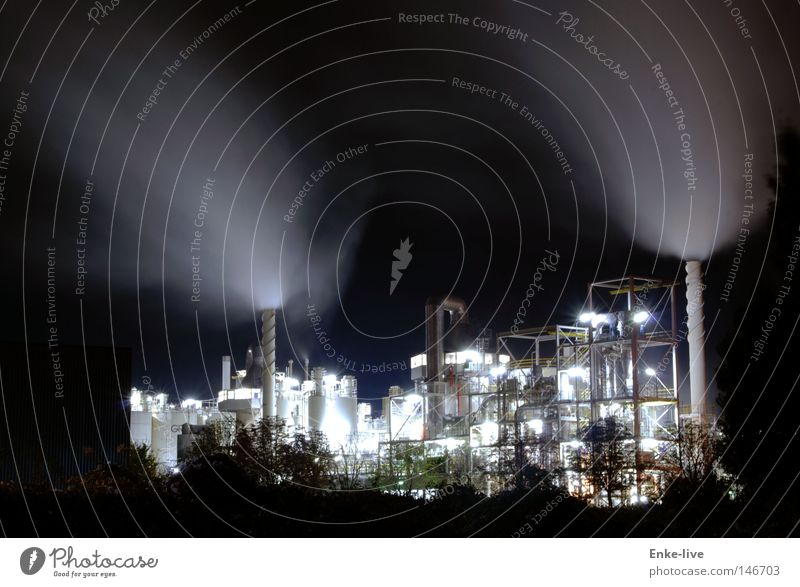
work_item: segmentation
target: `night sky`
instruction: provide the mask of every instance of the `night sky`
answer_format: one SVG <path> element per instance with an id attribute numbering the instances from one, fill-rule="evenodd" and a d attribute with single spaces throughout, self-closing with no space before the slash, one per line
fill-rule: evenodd
<path id="1" fill-rule="evenodd" d="M 220 386 L 220 356 L 230 354 L 241 368 L 247 346 L 259 340 L 261 309 L 279 306 L 278 366 L 291 358 L 336 370 L 355 369 L 361 397 L 381 397 L 389 385 L 410 385 L 408 370 L 386 371 L 424 349 L 424 302 L 430 296 L 451 293 L 466 300 L 474 325 L 506 332 L 542 258 L 557 252 L 559 263 L 543 277 L 523 327 L 574 321 L 584 305 L 587 282 L 634 274 L 684 280 L 681 259 L 702 259 L 707 272 L 706 312 L 710 366 L 718 362 L 715 346 L 752 293 L 771 231 L 764 221 L 772 195 L 766 179 L 776 171 L 776 132 L 799 123 L 800 97 L 793 65 L 800 56 L 800 4 L 788 2 L 520 1 L 430 2 L 120 2 L 103 10 L 88 1 L 52 4 L 11 1 L 0 4 L 0 136 L 0 224 L 3 319 L 0 339 L 7 341 L 46 341 L 55 326 L 60 344 L 124 345 L 134 351 L 134 386 L 146 378 L 176 397 L 211 398 Z M 722 296 L 742 227 L 752 231 L 728 300 Z M 408 238 L 410 260 L 391 294 L 393 252 Z"/>

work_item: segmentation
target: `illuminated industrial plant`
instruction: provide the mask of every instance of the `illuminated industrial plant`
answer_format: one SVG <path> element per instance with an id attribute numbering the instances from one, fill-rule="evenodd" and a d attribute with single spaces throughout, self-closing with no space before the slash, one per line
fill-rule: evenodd
<path id="1" fill-rule="evenodd" d="M 586 308 L 570 323 L 498 333 L 493 339 L 481 335 L 460 348 L 454 335 L 470 323 L 465 302 L 455 297 L 430 298 L 426 305 L 426 351 L 410 358 L 412 386 L 392 386 L 382 401 L 382 414 L 373 414 L 370 402 L 358 402 L 356 377 L 330 374 L 320 367 L 310 369 L 307 362 L 296 374 L 291 360 L 284 371 L 275 370 L 275 310 L 264 310 L 262 344 L 249 348 L 244 369 L 231 373 L 231 357 L 223 357 L 222 386 L 215 401 L 184 401 L 180 406 L 167 404 L 166 396 L 132 391 L 131 435 L 134 442 L 148 444 L 163 467 L 174 468 L 199 428 L 217 420 L 230 428 L 251 425 L 264 415 L 283 419 L 290 432 L 316 430 L 323 432 L 334 452 L 351 451 L 365 463 L 364 474 L 371 474 L 413 446 L 421 450 L 424 459 L 441 479 L 469 478 L 474 486 L 490 495 L 504 489 L 529 464 L 549 472 L 574 495 L 597 500 L 597 490 L 588 479 L 578 456 L 586 447 L 588 430 L 594 422 L 612 419 L 627 432 L 621 442 L 633 457 L 624 474 L 627 478 L 626 490 L 613 498 L 616 503 L 640 503 L 659 498 L 674 463 L 679 418 L 704 415 L 705 369 L 703 357 L 702 274 L 698 262 L 687 263 L 688 339 L 690 347 L 691 405 L 679 410 L 676 350 L 680 341 L 676 282 L 630 276 L 589 285 Z"/>

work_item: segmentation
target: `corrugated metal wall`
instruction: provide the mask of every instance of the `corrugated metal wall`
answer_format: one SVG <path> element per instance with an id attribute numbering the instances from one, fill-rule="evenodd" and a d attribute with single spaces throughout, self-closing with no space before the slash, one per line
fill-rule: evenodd
<path id="1" fill-rule="evenodd" d="M 127 458 L 129 407 L 128 397 L 131 384 L 131 349 L 96 347 L 62 346 L 54 350 L 43 344 L 28 345 L 16 344 L 0 343 L 0 480 L 20 480 L 24 483 L 52 483 L 58 487 L 68 477 L 88 472 L 103 463 L 124 464 Z"/>

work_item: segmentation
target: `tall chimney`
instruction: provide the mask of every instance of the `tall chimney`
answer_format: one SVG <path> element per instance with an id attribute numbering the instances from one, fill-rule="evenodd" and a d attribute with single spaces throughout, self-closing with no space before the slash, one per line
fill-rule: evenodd
<path id="1" fill-rule="evenodd" d="M 227 390 L 231 388 L 231 356 L 222 356 L 222 390 Z"/>
<path id="2" fill-rule="evenodd" d="M 693 417 L 703 417 L 706 412 L 706 390 L 707 382 L 706 378 L 705 345 L 704 312 L 703 290 L 705 289 L 701 264 L 699 261 L 687 261 L 686 268 L 688 331 L 690 388 L 691 412 Z"/>
<path id="3" fill-rule="evenodd" d="M 274 417 L 276 414 L 276 408 L 274 386 L 274 378 L 276 362 L 276 309 L 265 309 L 262 314 L 262 340 L 261 342 L 264 362 L 262 372 L 262 417 Z"/>
<path id="4" fill-rule="evenodd" d="M 430 297 L 426 302 L 425 308 L 426 338 L 426 381 L 437 381 L 441 379 L 444 359 L 444 340 L 445 332 L 444 315 L 446 311 L 450 314 L 450 327 L 454 326 L 457 321 L 466 324 L 468 323 L 467 306 L 463 300 L 454 296 L 447 296 L 443 297 Z M 453 315 L 458 314 L 456 319 Z"/>
<path id="5" fill-rule="evenodd" d="M 287 374 L 286 372 L 287 377 L 291 378 L 293 375 L 293 360 L 289 358 L 287 366 Z"/>

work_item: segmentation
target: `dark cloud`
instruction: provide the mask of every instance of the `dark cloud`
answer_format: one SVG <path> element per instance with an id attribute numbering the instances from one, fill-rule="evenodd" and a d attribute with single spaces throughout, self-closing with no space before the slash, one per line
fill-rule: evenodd
<path id="1" fill-rule="evenodd" d="M 565 260 L 535 319 L 563 319 L 579 309 L 587 280 L 634 271 L 678 274 L 677 258 L 700 258 L 723 267 L 743 216 L 744 162 L 752 153 L 756 219 L 763 218 L 769 195 L 763 178 L 775 168 L 774 126 L 794 122 L 798 98 L 790 61 L 798 52 L 787 23 L 797 20 L 798 6 L 777 6 L 770 15 L 762 4 L 591 2 L 417 2 L 249 3 L 136 3 L 123 1 L 112 11 L 90 23 L 83 5 L 33 8 L 22 2 L 9 2 L 2 11 L 2 53 L 9 60 L 0 85 L 0 119 L 4 132 L 21 91 L 31 93 L 20 134 L 13 146 L 0 222 L 7 305 L 21 316 L 23 268 L 30 334 L 41 333 L 46 246 L 56 246 L 61 319 L 73 339 L 80 337 L 80 306 L 94 325 L 85 335 L 132 345 L 168 387 L 205 383 L 199 343 L 214 388 L 218 354 L 240 351 L 258 336 L 258 314 L 264 306 L 284 305 L 286 325 L 278 358 L 325 358 L 304 314 L 310 302 L 320 310 L 341 354 L 364 363 L 401 360 L 422 347 L 419 323 L 425 297 L 452 290 L 474 303 L 473 313 L 497 330 L 505 330 L 544 248 L 559 249 Z M 389 296 L 392 252 L 405 237 L 414 242 L 414 258 L 397 289 Z M 86 294 L 76 297 L 78 220 L 87 216 Z M 402 23 L 398 14 L 444 14 L 444 22 Z M 94 186 L 88 215 L 80 211 L 88 179 Z M 10 321 L 7 338 L 22 338 L 21 322 Z M 199 302 L 192 301 L 194 267 L 199 271 Z"/>

